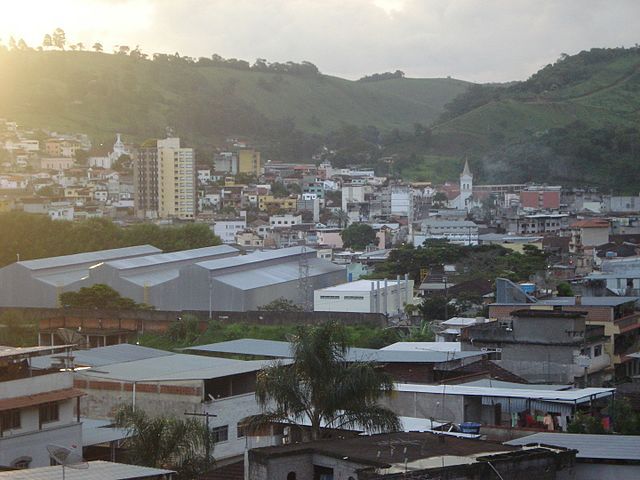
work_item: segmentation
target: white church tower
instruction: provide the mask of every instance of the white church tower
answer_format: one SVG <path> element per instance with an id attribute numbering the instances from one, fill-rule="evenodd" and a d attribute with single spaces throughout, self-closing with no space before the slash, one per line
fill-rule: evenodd
<path id="1" fill-rule="evenodd" d="M 458 203 L 457 208 L 461 210 L 465 210 L 469 211 L 471 207 L 472 196 L 473 192 L 473 175 L 470 170 L 467 159 L 465 163 L 463 171 L 460 175 L 460 194 L 458 197 Z"/>

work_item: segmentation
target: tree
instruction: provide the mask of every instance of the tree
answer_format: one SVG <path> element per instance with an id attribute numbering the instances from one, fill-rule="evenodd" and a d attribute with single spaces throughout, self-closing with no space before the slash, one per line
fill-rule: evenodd
<path id="1" fill-rule="evenodd" d="M 574 293 L 571 286 L 568 282 L 562 282 L 557 285 L 557 296 L 562 297 L 573 297 Z"/>
<path id="2" fill-rule="evenodd" d="M 103 47 L 101 43 L 97 42 L 93 44 L 92 49 L 99 53 L 103 52 Z"/>
<path id="3" fill-rule="evenodd" d="M 53 33 L 52 36 L 52 45 L 62 50 L 64 50 L 64 49 L 66 42 L 66 35 L 63 29 L 59 28 L 56 28 Z"/>
<path id="4" fill-rule="evenodd" d="M 150 307 L 137 303 L 129 298 L 123 297 L 115 290 L 107 285 L 101 284 L 96 284 L 90 287 L 82 287 L 78 292 L 65 292 L 60 295 L 60 302 L 63 307 L 68 308 L 75 308 L 112 309 L 147 309 Z"/>
<path id="5" fill-rule="evenodd" d="M 432 200 L 432 202 L 433 206 L 437 208 L 441 208 L 445 206 L 447 204 L 448 200 L 446 195 L 442 192 L 437 192 L 434 196 Z"/>
<path id="6" fill-rule="evenodd" d="M 320 439 L 322 427 L 364 429 L 370 432 L 396 431 L 400 426 L 399 419 L 393 411 L 378 405 L 380 397 L 391 392 L 393 385 L 390 377 L 369 362 L 346 362 L 347 348 L 345 328 L 335 323 L 331 322 L 318 326 L 300 327 L 291 340 L 293 364 L 287 365 L 279 361 L 257 374 L 256 397 L 264 412 L 253 421 L 253 428 L 272 422 L 283 422 L 299 425 L 310 420 L 313 440 Z"/>
<path id="7" fill-rule="evenodd" d="M 303 309 L 292 301 L 281 297 L 263 306 L 258 307 L 258 310 L 265 311 L 273 311 L 296 312 L 303 312 Z"/>
<path id="8" fill-rule="evenodd" d="M 425 297 L 419 307 L 424 319 L 429 320 L 445 320 L 457 314 L 456 307 L 448 304 L 449 300 L 446 296 L 436 295 L 435 296 Z"/>
<path id="9" fill-rule="evenodd" d="M 337 223 L 339 228 L 343 228 L 346 227 L 349 221 L 349 217 L 347 212 L 341 209 L 337 209 L 339 210 L 333 210 L 331 214 L 331 219 Z"/>
<path id="10" fill-rule="evenodd" d="M 43 47 L 51 47 L 53 44 L 51 35 L 47 33 L 44 36 L 42 44 Z"/>
<path id="11" fill-rule="evenodd" d="M 200 421 L 194 418 L 180 419 L 169 416 L 160 416 L 152 417 L 142 410 L 134 410 L 132 406 L 127 405 L 119 408 L 115 416 L 115 424 L 119 427 L 125 429 L 131 434 L 124 442 L 124 446 L 127 452 L 128 459 L 132 464 L 156 468 L 170 468 L 176 470 L 181 478 L 190 479 L 198 478 L 211 468 L 214 462 L 211 456 L 211 446 L 215 440 L 211 431 Z"/>
<path id="12" fill-rule="evenodd" d="M 355 223 L 344 229 L 340 234 L 345 248 L 349 248 L 361 250 L 372 244 L 375 244 L 376 240 L 376 231 L 369 225 L 361 223 Z"/>

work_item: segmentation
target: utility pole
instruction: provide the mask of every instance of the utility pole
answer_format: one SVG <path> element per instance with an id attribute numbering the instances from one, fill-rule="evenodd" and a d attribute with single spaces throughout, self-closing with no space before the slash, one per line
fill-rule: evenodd
<path id="1" fill-rule="evenodd" d="M 207 462 L 210 458 L 211 444 L 209 423 L 209 417 L 217 417 L 217 415 L 206 412 L 202 413 L 194 412 L 185 412 L 184 415 L 187 416 L 201 417 L 205 417 L 205 422 L 207 434 L 205 440 L 205 447 Z"/>

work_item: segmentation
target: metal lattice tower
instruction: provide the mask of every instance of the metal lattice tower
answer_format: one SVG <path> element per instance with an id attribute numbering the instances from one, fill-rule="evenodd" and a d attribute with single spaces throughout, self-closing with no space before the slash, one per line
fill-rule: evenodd
<path id="1" fill-rule="evenodd" d="M 301 253 L 298 264 L 299 268 L 298 289 L 301 301 L 300 304 L 304 311 L 312 311 L 311 290 L 311 285 L 309 277 L 309 262 L 308 260 L 306 246 L 302 244 Z"/>

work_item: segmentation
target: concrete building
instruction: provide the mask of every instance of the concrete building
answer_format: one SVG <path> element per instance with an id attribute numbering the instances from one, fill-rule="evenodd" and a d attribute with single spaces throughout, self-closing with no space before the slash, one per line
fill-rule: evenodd
<path id="1" fill-rule="evenodd" d="M 406 304 L 413 303 L 413 281 L 406 278 L 402 280 L 360 280 L 320 289 L 314 291 L 314 311 L 352 312 L 371 313 L 382 313 L 386 315 L 398 315 L 402 313 Z"/>
<path id="2" fill-rule="evenodd" d="M 605 244 L 609 241 L 610 227 L 609 219 L 597 218 L 578 220 L 571 225 L 571 240 L 569 246 L 569 253 L 576 267 L 576 273 L 581 274 L 589 273 L 593 270 L 597 246 Z"/>
<path id="3" fill-rule="evenodd" d="M 88 468 L 79 470 L 67 467 L 63 477 L 62 465 L 51 466 L 28 470 L 20 470 L 0 472 L 0 480 L 58 480 L 62 478 L 70 480 L 172 480 L 176 478 L 176 471 L 96 460 L 87 462 Z"/>
<path id="4" fill-rule="evenodd" d="M 448 220 L 428 219 L 422 222 L 421 231 L 414 233 L 414 246 L 421 246 L 425 240 L 430 240 L 445 239 L 451 243 L 465 245 L 478 245 L 478 225 L 473 222 L 464 220 Z"/>
<path id="5" fill-rule="evenodd" d="M 322 480 L 341 479 L 363 480 L 412 478 L 416 479 L 429 478 L 465 480 L 500 478 L 538 478 L 548 480 L 560 479 L 563 472 L 570 470 L 575 460 L 575 451 L 540 447 L 524 450 L 515 447 L 489 442 L 422 432 L 398 432 L 384 434 L 337 438 L 254 449 L 249 452 L 244 478 L 255 480 L 288 479 L 318 479 Z"/>
<path id="6" fill-rule="evenodd" d="M 601 480 L 605 479 L 628 480 L 634 480 L 640 477 L 640 435 L 610 435 L 603 443 L 603 436 L 595 434 L 575 434 L 546 432 L 529 435 L 506 442 L 507 445 L 526 446 L 544 445 L 568 449 L 577 451 L 574 471 L 576 479 L 585 480 Z"/>
<path id="7" fill-rule="evenodd" d="M 604 325 L 586 325 L 586 314 L 581 312 L 543 311 L 525 309 L 512 312 L 510 318 L 470 326 L 464 329 L 460 335 L 463 351 L 492 351 L 496 363 L 507 370 L 532 383 L 564 383 L 601 384 L 602 380 L 611 378 L 612 360 L 604 348 L 610 341 L 604 334 Z"/>
<path id="8" fill-rule="evenodd" d="M 0 268 L 0 306 L 7 307 L 34 307 L 55 308 L 59 306 L 58 296 L 63 292 L 77 290 L 81 284 L 83 279 L 89 276 L 90 270 L 100 264 L 113 260 L 139 257 L 159 253 L 162 251 L 150 245 L 130 247 L 24 261 L 19 262 Z"/>
<path id="9" fill-rule="evenodd" d="M 148 144 L 144 144 L 139 148 L 135 159 L 133 163 L 134 167 L 133 171 L 135 195 L 135 213 L 138 218 L 157 218 L 158 214 L 158 157 L 157 142 Z"/>
<path id="10" fill-rule="evenodd" d="M 260 176 L 262 169 L 261 156 L 260 152 L 254 149 L 240 149 L 237 154 L 238 162 L 238 173 L 241 173 L 255 175 L 256 177 Z"/>
<path id="11" fill-rule="evenodd" d="M 158 214 L 160 218 L 192 219 L 195 217 L 196 195 L 195 155 L 193 148 L 180 148 L 180 138 L 168 138 L 164 140 L 158 140 L 157 146 L 158 154 Z"/>
<path id="12" fill-rule="evenodd" d="M 535 214 L 521 216 L 517 215 L 512 218 L 508 218 L 506 227 L 508 232 L 517 235 L 532 235 L 544 233 L 556 233 L 568 229 L 568 215 L 559 213 L 539 213 Z"/>
<path id="13" fill-rule="evenodd" d="M 57 369 L 38 371 L 32 369 L 29 362 L 32 357 L 52 351 L 53 347 L 28 347 L 24 348 L 0 347 L 0 466 L 19 468 L 43 467 L 50 465 L 50 457 L 46 448 L 47 444 L 81 445 L 81 426 L 79 414 L 80 397 L 84 394 L 73 387 L 72 372 L 61 372 Z"/>
<path id="14" fill-rule="evenodd" d="M 529 186 L 520 192 L 520 206 L 525 209 L 536 210 L 557 210 L 560 208 L 561 194 L 562 187 L 558 186 Z"/>
<path id="15" fill-rule="evenodd" d="M 246 221 L 246 217 L 239 217 L 241 218 L 221 219 L 215 220 L 212 227 L 214 234 L 218 236 L 224 244 L 230 244 L 237 243 L 236 235 L 245 230 L 247 226 Z"/>

